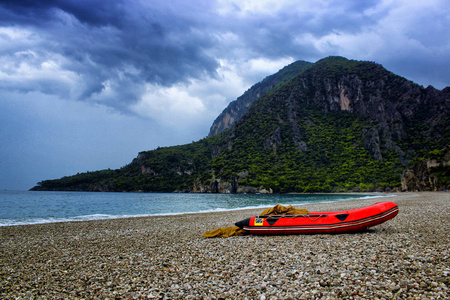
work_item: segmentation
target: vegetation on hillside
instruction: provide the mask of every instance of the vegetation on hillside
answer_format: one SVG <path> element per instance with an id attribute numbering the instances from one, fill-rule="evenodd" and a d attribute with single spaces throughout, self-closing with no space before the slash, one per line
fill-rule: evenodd
<path id="1" fill-rule="evenodd" d="M 362 138 L 363 127 L 367 126 L 363 120 L 356 118 L 348 112 L 333 112 L 325 114 L 312 109 L 304 109 L 302 116 L 302 120 L 298 125 L 303 134 L 307 149 L 303 151 L 296 150 L 293 134 L 289 123 L 282 123 L 280 129 L 280 143 L 276 147 L 266 148 L 260 146 L 265 142 L 260 135 L 253 135 L 251 129 L 262 125 L 269 135 L 271 131 L 276 131 L 277 124 L 271 124 L 271 118 L 262 116 L 256 119 L 259 124 L 248 122 L 236 128 L 236 135 L 240 136 L 233 149 L 225 152 L 213 161 L 213 167 L 220 178 L 229 178 L 238 172 L 248 170 L 249 175 L 241 183 L 242 185 L 271 187 L 275 192 L 324 192 L 357 190 L 364 191 L 372 191 L 380 188 L 384 189 L 388 187 L 393 188 L 399 185 L 401 172 L 403 168 L 394 152 L 384 149 L 385 160 L 378 161 L 373 158 L 369 151 L 364 148 L 364 142 Z"/>

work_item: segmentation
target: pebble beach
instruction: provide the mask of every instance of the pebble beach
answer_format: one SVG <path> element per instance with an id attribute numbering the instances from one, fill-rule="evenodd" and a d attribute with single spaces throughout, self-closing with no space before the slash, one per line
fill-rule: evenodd
<path id="1" fill-rule="evenodd" d="M 311 211 L 330 211 L 356 208 L 387 200 L 398 204 L 400 212 L 395 218 L 362 233 L 331 235 L 256 236 L 252 235 L 209 239 L 203 238 L 204 232 L 222 227 L 233 226 L 235 222 L 260 213 L 260 210 L 246 210 L 166 216 L 0 227 L 0 299 L 7 299 L 392 299 L 450 299 L 450 192 L 431 193 L 400 193 L 388 198 L 378 198 L 296 206 Z"/>

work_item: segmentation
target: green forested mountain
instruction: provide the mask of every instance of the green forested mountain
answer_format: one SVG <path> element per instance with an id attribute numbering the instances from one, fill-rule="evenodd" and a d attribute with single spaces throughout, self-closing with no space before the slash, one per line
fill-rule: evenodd
<path id="1" fill-rule="evenodd" d="M 268 84 L 264 94 L 260 94 L 249 102 L 247 97 L 240 97 L 220 115 L 211 128 L 210 136 L 194 143 L 142 152 L 129 165 L 117 170 L 107 170 L 85 173 L 54 180 L 46 180 L 39 183 L 34 190 L 49 190 L 197 192 L 296 192 L 383 191 L 401 188 L 403 174 L 415 162 L 425 159 L 447 147 L 450 140 L 449 127 L 450 87 L 440 91 L 430 87 L 425 88 L 392 73 L 375 63 L 351 60 L 340 57 L 329 57 L 312 64 L 304 63 L 292 64 L 285 76 L 275 73 L 276 83 Z M 448 164 L 443 163 L 437 180 L 429 189 L 448 188 Z M 244 113 L 232 107 L 244 107 L 249 104 Z M 233 123 L 223 121 L 234 117 Z"/>

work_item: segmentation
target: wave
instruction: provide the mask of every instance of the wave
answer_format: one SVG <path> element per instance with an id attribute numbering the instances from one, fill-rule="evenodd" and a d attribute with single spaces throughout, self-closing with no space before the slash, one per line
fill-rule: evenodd
<path id="1" fill-rule="evenodd" d="M 264 209 L 276 205 L 276 204 L 271 204 L 251 205 L 247 206 L 230 208 L 220 207 L 210 209 L 176 212 L 141 214 L 119 214 L 115 215 L 107 214 L 93 214 L 70 217 L 48 217 L 20 219 L 21 218 L 13 219 L 0 219 L 0 227 L 9 226 L 31 225 L 51 223 L 70 222 L 101 220 L 125 218 L 160 216 L 170 216 L 190 214 L 219 212 L 228 211 L 234 211 L 256 209 Z M 349 198 L 344 195 L 340 198 L 334 198 L 332 201 L 327 199 L 301 202 L 297 203 L 288 203 L 295 206 L 296 206 L 320 203 L 327 203 L 354 200 L 358 200 L 385 197 L 395 197 L 395 195 L 389 195 L 382 194 L 378 195 L 367 195 L 356 198 Z M 279 203 L 282 204 L 287 205 L 287 203 Z"/>

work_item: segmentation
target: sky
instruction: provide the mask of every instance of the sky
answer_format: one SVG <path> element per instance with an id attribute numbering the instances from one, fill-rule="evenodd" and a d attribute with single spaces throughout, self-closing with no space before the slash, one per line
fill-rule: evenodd
<path id="1" fill-rule="evenodd" d="M 152 150 L 158 147 L 186 144 L 206 137 L 214 120 L 227 105 L 256 83 L 297 59 L 312 62 L 331 55 L 339 55 L 352 59 L 374 61 L 383 65 L 386 69 L 426 87 L 430 85 L 441 90 L 450 84 L 450 2 L 446 0 L 328 0 L 110 0 L 1 0 L 0 5 L 0 190 L 27 190 L 41 181 L 93 170 L 120 168 L 131 162 L 140 151 Z"/>

